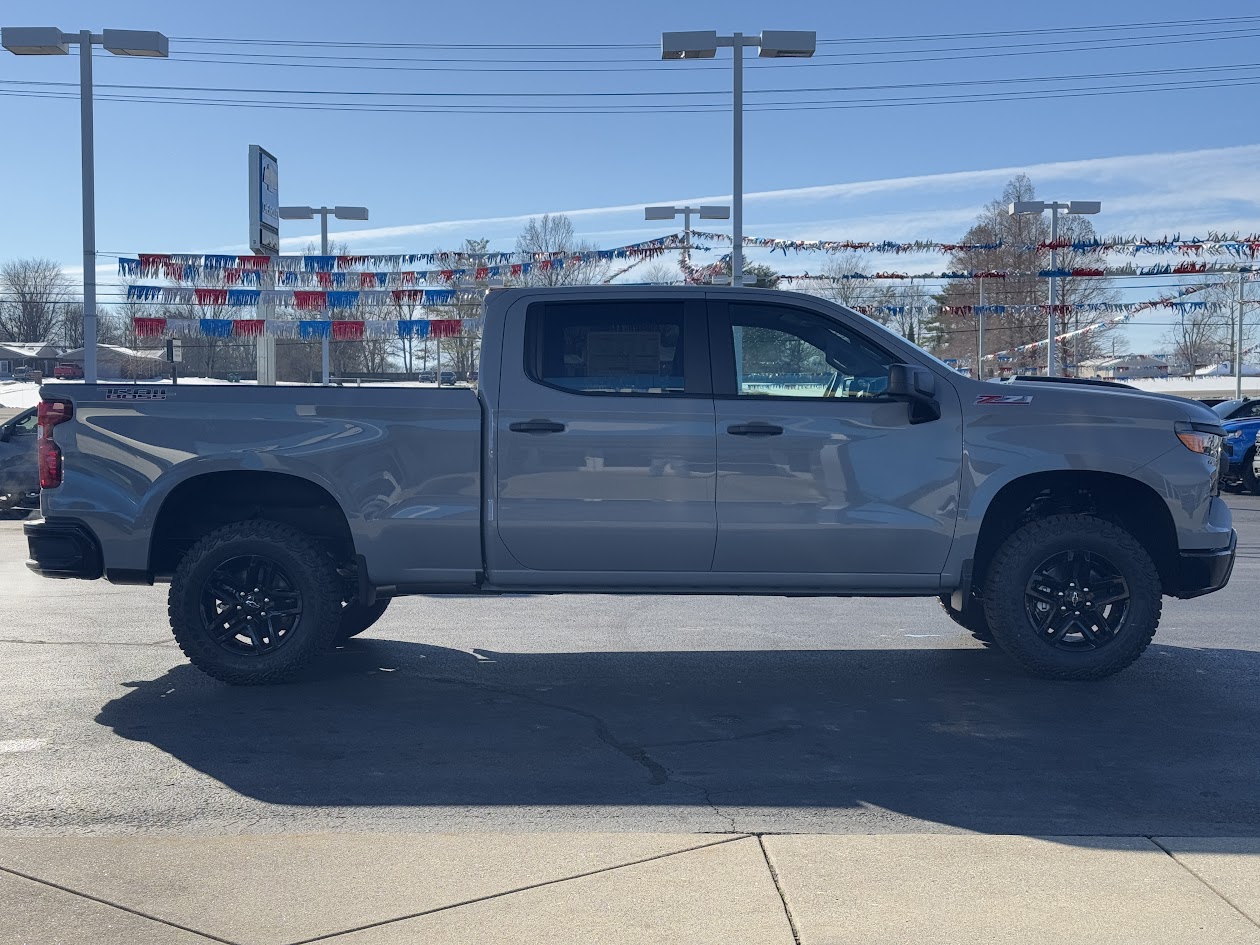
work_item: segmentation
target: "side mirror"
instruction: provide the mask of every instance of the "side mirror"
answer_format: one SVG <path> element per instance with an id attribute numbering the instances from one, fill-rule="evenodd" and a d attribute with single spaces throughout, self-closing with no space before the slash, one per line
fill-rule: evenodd
<path id="1" fill-rule="evenodd" d="M 910 406 L 910 420 L 911 424 L 934 421 L 940 418 L 941 412 L 939 404 L 935 397 L 936 379 L 934 374 L 925 367 L 903 364 L 894 364 L 889 367 L 888 382 L 885 394 L 891 397 L 908 401 Z"/>

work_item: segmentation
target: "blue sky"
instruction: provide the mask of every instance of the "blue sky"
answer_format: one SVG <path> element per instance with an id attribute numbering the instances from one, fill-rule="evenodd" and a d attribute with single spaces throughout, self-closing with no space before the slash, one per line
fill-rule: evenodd
<path id="1" fill-rule="evenodd" d="M 480 236 L 508 249 L 525 218 L 545 212 L 569 212 L 581 236 L 608 247 L 668 231 L 642 220 L 643 204 L 726 199 L 730 191 L 729 51 L 708 63 L 661 63 L 655 49 L 661 30 L 816 29 L 822 42 L 814 61 L 745 59 L 749 102 L 845 101 L 1195 81 L 1203 86 L 1146 93 L 903 106 L 749 112 L 746 119 L 746 232 L 751 235 L 867 239 L 957 239 L 1010 175 L 1026 170 L 1046 198 L 1103 200 L 1100 232 L 1150 235 L 1260 229 L 1260 137 L 1250 120 L 1260 75 L 1260 20 L 1121 30 L 1080 28 L 1193 20 L 1195 7 L 1171 2 L 1113 6 L 1064 0 L 1052 5 L 993 2 L 861 4 L 710 2 L 421 4 L 393 2 L 263 4 L 222 0 L 213 4 L 50 2 L 7 6 L 3 24 L 161 30 L 171 36 L 171 61 L 96 57 L 97 93 L 368 103 L 382 111 L 321 111 L 97 101 L 97 247 L 108 253 L 243 250 L 246 238 L 246 150 L 256 142 L 279 156 L 282 203 L 366 204 L 369 224 L 333 224 L 334 235 L 362 252 L 429 251 Z M 0 154 L 4 223 L 0 228 L 0 259 L 39 254 L 76 268 L 80 261 L 78 101 L 0 96 L 0 123 L 10 132 Z M 0 56 L 0 91 L 73 91 L 73 87 L 11 84 L 77 82 L 76 58 Z M 521 114 L 521 107 L 562 104 L 595 110 L 630 103 L 652 105 L 635 114 Z M 347 43 L 434 44 L 430 47 L 259 46 L 205 42 L 208 38 Z M 390 105 L 480 105 L 503 114 L 388 114 Z M 1054 79 L 1016 85 L 946 85 L 981 80 L 1075 76 L 1145 72 L 1131 77 Z M 285 224 L 286 251 L 318 237 L 317 222 Z M 256 93 L 107 90 L 106 85 L 257 89 Z M 819 257 L 776 257 L 786 272 L 822 268 Z M 1079 31 L 1017 36 L 941 36 L 1050 28 Z M 938 268 L 939 260 L 880 259 L 876 266 Z M 1250 6 L 1212 6 L 1201 17 L 1247 16 Z M 1131 329 L 1133 347 L 1150 346 L 1158 329 Z M 570 92 L 619 93 L 595 98 L 524 96 Z M 683 102 L 713 106 L 699 113 L 669 113 Z M 280 96 L 278 90 L 333 93 L 321 96 Z M 1159 289 L 1132 287 L 1130 298 L 1148 297 Z M 615 48 L 538 49 L 541 44 Z"/>

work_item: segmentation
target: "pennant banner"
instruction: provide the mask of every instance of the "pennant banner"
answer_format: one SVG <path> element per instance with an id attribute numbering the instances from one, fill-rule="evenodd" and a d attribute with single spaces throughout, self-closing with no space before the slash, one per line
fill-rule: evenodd
<path id="1" fill-rule="evenodd" d="M 307 340 L 329 338 L 339 341 L 357 341 L 369 338 L 423 339 L 429 337 L 452 337 L 480 333 L 484 321 L 480 318 L 380 320 L 248 319 L 173 319 L 136 316 L 132 318 L 133 329 L 138 337 L 197 336 L 220 338 L 273 336 Z"/>

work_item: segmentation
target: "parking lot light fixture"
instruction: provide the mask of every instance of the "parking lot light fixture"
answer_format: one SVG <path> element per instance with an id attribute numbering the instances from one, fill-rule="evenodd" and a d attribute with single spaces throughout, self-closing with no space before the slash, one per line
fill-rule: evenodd
<path id="1" fill-rule="evenodd" d="M 1055 274 L 1058 267 L 1057 251 L 1058 233 L 1058 213 L 1063 212 L 1074 215 L 1092 215 L 1101 212 L 1101 201 L 1048 202 L 1044 201 L 1016 201 L 1009 204 L 1007 212 L 1011 215 L 1039 215 L 1049 208 L 1051 212 L 1051 270 L 1050 283 L 1047 346 L 1047 376 L 1056 376 L 1056 363 L 1055 340 L 1057 333 L 1057 321 L 1054 309 L 1056 303 L 1058 278 Z"/>
<path id="2" fill-rule="evenodd" d="M 730 219 L 730 208 L 726 206 L 702 205 L 697 207 L 689 206 L 678 207 L 672 206 L 653 206 L 645 207 L 645 220 L 654 221 L 675 219 L 679 215 L 684 216 L 684 233 L 682 255 L 684 272 L 688 268 L 691 248 L 691 217 L 696 214 L 702 219 Z"/>
<path id="3" fill-rule="evenodd" d="M 95 244 L 93 98 L 92 93 L 92 45 L 99 45 L 116 55 L 158 58 L 168 58 L 170 41 L 162 33 L 153 31 L 105 30 L 98 35 L 86 30 L 75 33 L 66 33 L 55 27 L 5 27 L 0 30 L 0 46 L 17 55 L 67 55 L 69 45 L 79 45 L 80 67 L 82 198 L 83 258 L 83 315 L 84 378 L 86 383 L 95 383 L 97 379 L 96 249 Z"/>
<path id="4" fill-rule="evenodd" d="M 662 32 L 661 55 L 662 60 L 706 59 L 715 58 L 718 47 L 731 47 L 733 52 L 733 111 L 732 262 L 732 284 L 742 285 L 743 261 L 743 53 L 744 47 L 758 47 L 760 56 L 766 58 L 808 58 L 813 56 L 816 48 L 816 33 L 812 31 L 778 31 L 765 31 L 759 36 L 745 36 L 742 32 L 720 37 L 715 31 Z"/>

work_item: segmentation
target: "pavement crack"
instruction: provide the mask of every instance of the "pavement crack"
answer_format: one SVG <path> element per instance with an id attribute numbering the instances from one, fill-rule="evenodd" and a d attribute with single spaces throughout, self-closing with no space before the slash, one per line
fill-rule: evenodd
<path id="1" fill-rule="evenodd" d="M 294 942 L 289 945 L 308 945 L 315 942 L 332 940 L 342 936 L 447 911 L 528 891 L 618 870 L 744 839 L 747 835 L 738 835 L 700 844 L 682 849 L 649 856 L 627 862 L 599 868 L 550 880 L 546 880 L 458 902 L 330 933 Z"/>
<path id="2" fill-rule="evenodd" d="M 1215 887 L 1206 879 L 1177 857 L 1175 853 L 1161 843 L 1153 836 L 1146 835 L 1145 838 L 1162 851 L 1180 867 L 1201 883 L 1214 894 L 1232 908 L 1247 921 L 1256 927 L 1260 927 L 1260 920 L 1252 916 L 1244 909 L 1223 892 Z"/>
<path id="3" fill-rule="evenodd" d="M 166 919 L 66 886 L 47 880 L 4 866 L 0 866 L 0 871 L 84 899 L 142 918 L 201 937 L 209 941 L 219 942 L 223 945 L 242 945 L 236 941 L 223 938 L 207 932 Z"/>
<path id="4" fill-rule="evenodd" d="M 604 719 L 593 712 L 575 707 L 548 701 L 523 691 L 482 682 L 448 677 L 425 677 L 431 681 L 463 686 L 510 696 L 540 707 L 572 714 L 585 719 L 594 725 L 596 737 L 606 745 L 646 770 L 649 776 L 649 784 L 662 786 L 670 781 L 669 771 L 649 755 L 645 748 L 617 737 Z"/>
<path id="5" fill-rule="evenodd" d="M 786 895 L 776 868 L 775 868 L 764 843 L 764 838 L 762 834 L 758 834 L 756 838 L 773 883 L 780 899 L 795 945 L 801 945 L 801 936 L 794 917 L 788 903 Z"/>

